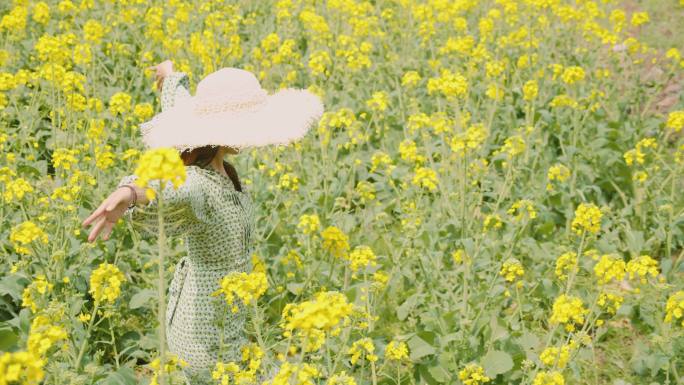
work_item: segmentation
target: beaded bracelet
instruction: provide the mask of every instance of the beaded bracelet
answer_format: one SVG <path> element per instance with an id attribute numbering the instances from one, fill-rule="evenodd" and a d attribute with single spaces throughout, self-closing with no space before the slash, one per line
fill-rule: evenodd
<path id="1" fill-rule="evenodd" d="M 126 187 L 130 188 L 133 193 L 134 198 L 132 202 L 128 207 L 129 209 L 133 207 L 134 207 L 137 201 L 137 192 L 136 192 L 134 187 L 128 184 L 125 184 L 118 187 Z"/>

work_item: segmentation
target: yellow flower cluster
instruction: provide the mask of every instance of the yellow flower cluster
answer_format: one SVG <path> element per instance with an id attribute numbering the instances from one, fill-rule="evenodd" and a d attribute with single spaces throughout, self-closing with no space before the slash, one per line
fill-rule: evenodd
<path id="1" fill-rule="evenodd" d="M 6 184 L 3 196 L 5 203 L 9 203 L 14 200 L 19 200 L 23 199 L 24 195 L 33 192 L 34 190 L 32 186 L 29 182 L 22 178 L 18 178 L 13 180 Z"/>
<path id="2" fill-rule="evenodd" d="M 584 230 L 585 231 L 596 234 L 600 229 L 602 213 L 598 207 L 591 203 L 581 203 L 575 211 L 575 217 L 571 224 L 572 229 L 580 236 Z"/>
<path id="3" fill-rule="evenodd" d="M 347 371 L 343 371 L 338 373 L 337 373 L 330 377 L 327 382 L 326 385 L 357 385 L 356 381 L 354 377 L 350 376 L 345 372 Z"/>
<path id="4" fill-rule="evenodd" d="M 585 76 L 585 72 L 581 67 L 575 66 L 571 66 L 565 68 L 561 76 L 564 83 L 569 84 L 573 84 L 579 81 L 584 80 Z"/>
<path id="5" fill-rule="evenodd" d="M 386 110 L 389 103 L 389 95 L 384 91 L 379 91 L 373 93 L 371 98 L 366 101 L 366 106 L 373 111 L 378 112 L 382 112 Z"/>
<path id="6" fill-rule="evenodd" d="M 654 138 L 644 138 L 637 143 L 634 149 L 632 149 L 624 153 L 623 156 L 627 165 L 632 166 L 636 163 L 641 165 L 645 163 L 645 155 L 644 149 L 652 148 L 653 149 L 657 148 L 657 143 Z"/>
<path id="7" fill-rule="evenodd" d="M 471 125 L 464 133 L 460 133 L 453 136 L 450 141 L 450 148 L 457 156 L 462 157 L 475 151 L 481 147 L 488 135 L 487 129 L 485 128 L 484 124 L 480 123 Z"/>
<path id="8" fill-rule="evenodd" d="M 503 276 L 507 282 L 513 282 L 524 275 L 524 269 L 521 263 L 517 259 L 513 258 L 510 258 L 504 262 L 500 271 L 499 275 Z"/>
<path id="9" fill-rule="evenodd" d="M 589 310 L 585 308 L 581 299 L 577 297 L 561 294 L 554 302 L 550 319 L 551 324 L 564 324 L 565 330 L 569 332 L 575 331 L 577 325 L 582 325 Z"/>
<path id="10" fill-rule="evenodd" d="M 624 299 L 622 296 L 612 293 L 602 292 L 597 299 L 597 303 L 601 309 L 602 309 L 607 313 L 611 315 L 615 315 L 617 311 L 620 307 Z"/>
<path id="11" fill-rule="evenodd" d="M 281 365 L 277 374 L 270 380 L 262 382 L 261 385 L 291 385 L 290 379 L 294 378 L 296 382 L 293 382 L 299 385 L 315 385 L 314 379 L 318 378 L 321 374 L 319 370 L 313 364 L 305 363 L 293 364 L 286 361 Z"/>
<path id="12" fill-rule="evenodd" d="M 598 262 L 594 267 L 594 271 L 601 286 L 609 283 L 614 280 L 616 281 L 620 281 L 624 278 L 625 274 L 626 265 L 623 259 L 616 255 L 609 254 L 605 255 L 602 255 Z"/>
<path id="13" fill-rule="evenodd" d="M 428 167 L 421 167 L 423 166 L 414 168 L 414 176 L 412 180 L 412 184 L 418 187 L 425 188 L 432 192 L 436 190 L 438 181 L 436 172 L 432 169 Z"/>
<path id="14" fill-rule="evenodd" d="M 101 263 L 97 269 L 93 271 L 90 277 L 90 292 L 96 302 L 108 302 L 113 303 L 119 296 L 121 291 L 120 288 L 121 284 L 126 280 L 123 274 L 116 265 L 107 263 Z"/>
<path id="15" fill-rule="evenodd" d="M 304 214 L 300 216 L 298 225 L 296 226 L 306 235 L 311 234 L 319 230 L 320 226 L 320 221 L 318 215 L 314 214 L 308 215 Z"/>
<path id="16" fill-rule="evenodd" d="M 362 204 L 364 204 L 375 199 L 376 195 L 376 191 L 374 185 L 367 181 L 363 180 L 358 182 L 355 188 L 355 192 L 359 195 Z"/>
<path id="17" fill-rule="evenodd" d="M 350 267 L 353 272 L 356 272 L 360 269 L 364 268 L 369 265 L 372 266 L 377 266 L 376 260 L 377 258 L 375 254 L 372 249 L 368 246 L 364 245 L 360 245 L 355 247 L 353 251 L 348 254 L 347 258 L 350 263 Z"/>
<path id="18" fill-rule="evenodd" d="M 548 372 L 538 372 L 533 381 L 533 385 L 564 385 L 565 383 L 564 377 L 562 375 L 559 371 L 552 371 Z"/>
<path id="19" fill-rule="evenodd" d="M 242 358 L 242 362 L 248 362 L 248 369 L 253 373 L 260 367 L 261 361 L 264 355 L 264 351 L 255 343 L 250 343 L 241 347 Z"/>
<path id="20" fill-rule="evenodd" d="M 499 229 L 502 227 L 503 223 L 501 217 L 497 214 L 488 214 L 483 221 L 483 232 L 487 232 L 488 230 L 493 228 L 495 229 Z"/>
<path id="21" fill-rule="evenodd" d="M 48 235 L 34 223 L 30 221 L 26 221 L 14 227 L 13 227 L 10 233 L 10 240 L 16 252 L 20 254 L 29 254 L 30 250 L 26 247 L 34 241 L 38 241 L 44 244 L 48 244 Z"/>
<path id="22" fill-rule="evenodd" d="M 323 344 L 326 332 L 330 331 L 334 335 L 340 332 L 338 326 L 343 320 L 347 320 L 352 313 L 354 306 L 347 301 L 346 296 L 342 293 L 330 291 L 331 292 L 320 292 L 315 295 L 314 299 L 297 304 L 293 303 L 287 303 L 283 309 L 280 326 L 284 330 L 283 335 L 287 338 L 291 337 L 294 330 L 299 336 L 309 341 L 308 350 L 314 350 L 319 348 Z"/>
<path id="23" fill-rule="evenodd" d="M 35 301 L 37 297 L 45 295 L 47 292 L 52 290 L 54 284 L 48 282 L 45 274 L 38 274 L 34 280 L 26 287 L 24 289 L 22 293 L 22 307 L 29 307 L 33 313 L 37 313 L 38 307 Z"/>
<path id="24" fill-rule="evenodd" d="M 219 385 L 242 384 L 254 383 L 256 379 L 256 373 L 261 364 L 261 360 L 264 354 L 263 350 L 254 343 L 250 343 L 241 347 L 242 356 L 241 361 L 248 364 L 246 369 L 242 370 L 237 363 L 232 361 L 225 363 L 221 362 L 217 362 L 212 373 L 212 378 L 219 381 Z"/>
<path id="25" fill-rule="evenodd" d="M 406 88 L 410 88 L 416 86 L 421 79 L 421 77 L 417 71 L 411 70 L 404 73 L 401 80 L 401 85 Z"/>
<path id="26" fill-rule="evenodd" d="M 555 273 L 559 280 L 563 281 L 568 278 L 568 274 L 575 270 L 578 265 L 577 254 L 574 252 L 566 252 L 558 257 L 557 261 L 556 259 Z"/>
<path id="27" fill-rule="evenodd" d="M 176 371 L 178 367 L 185 367 L 189 364 L 185 360 L 179 359 L 177 355 L 172 353 L 167 353 L 163 370 L 168 374 Z M 150 367 L 154 370 L 153 376 L 150 382 L 150 385 L 159 385 L 158 378 L 161 373 L 160 366 L 161 361 L 159 357 L 157 357 L 150 363 Z M 168 379 L 168 375 L 164 377 Z"/>
<path id="28" fill-rule="evenodd" d="M 668 323 L 673 322 L 671 321 L 680 322 L 681 327 L 684 327 L 684 291 L 680 290 L 671 295 L 668 299 L 666 303 L 666 315 L 664 321 Z"/>
<path id="29" fill-rule="evenodd" d="M 403 359 L 408 359 L 408 348 L 406 342 L 393 340 L 386 346 L 384 353 L 385 358 L 389 360 L 396 361 L 405 360 Z"/>
<path id="30" fill-rule="evenodd" d="M 491 381 L 491 378 L 487 377 L 484 373 L 484 369 L 476 363 L 470 363 L 465 366 L 459 373 L 459 378 L 463 383 L 465 385 L 479 385 Z"/>
<path id="31" fill-rule="evenodd" d="M 330 252 L 333 256 L 341 258 L 346 257 L 350 247 L 349 242 L 348 236 L 338 228 L 334 226 L 330 226 L 323 230 L 321 234 L 323 241 L 323 247 L 326 251 Z"/>
<path id="32" fill-rule="evenodd" d="M 497 155 L 503 152 L 509 160 L 510 159 L 524 152 L 526 148 L 526 144 L 524 139 L 519 135 L 514 135 L 505 139 L 503 145 L 492 154 Z"/>
<path id="33" fill-rule="evenodd" d="M 44 375 L 43 367 L 46 361 L 37 357 L 32 353 L 25 351 L 18 351 L 16 352 L 5 352 L 0 355 L 0 384 L 7 384 L 38 385 L 44 379 Z"/>
<path id="34" fill-rule="evenodd" d="M 116 115 L 119 114 L 123 115 L 128 113 L 131 109 L 131 96 L 124 92 L 118 92 L 112 95 L 109 101 L 109 110 L 112 115 Z"/>
<path id="35" fill-rule="evenodd" d="M 328 52 L 321 50 L 317 50 L 319 51 L 312 52 L 309 58 L 308 66 L 311 71 L 312 75 L 317 76 L 323 76 L 328 77 L 331 73 L 332 60 Z"/>
<path id="36" fill-rule="evenodd" d="M 217 296 L 223 294 L 227 303 L 232 306 L 231 311 L 236 314 L 239 310 L 239 307 L 233 304 L 236 295 L 245 305 L 248 305 L 263 295 L 268 287 L 267 275 L 263 272 L 254 272 L 250 273 L 240 272 L 233 272 L 223 277 L 220 281 L 220 288 L 211 294 Z"/>
<path id="37" fill-rule="evenodd" d="M 173 148 L 156 148 L 158 149 L 149 150 L 142 154 L 135 172 L 138 177 L 134 183 L 143 188 L 148 187 L 150 181 L 157 180 L 161 181 L 165 186 L 167 182 L 171 182 L 175 188 L 179 188 L 185 181 L 186 177 L 186 171 L 182 160 L 179 155 L 177 150 Z M 146 195 L 149 200 L 153 200 L 157 194 L 153 188 L 146 188 Z"/>
<path id="38" fill-rule="evenodd" d="M 57 325 L 41 324 L 42 320 L 40 318 L 36 318 L 39 322 L 32 322 L 31 332 L 29 335 L 27 342 L 27 351 L 43 358 L 48 351 L 56 342 L 66 340 L 68 336 L 67 333 L 63 327 Z"/>
<path id="39" fill-rule="evenodd" d="M 526 218 L 531 219 L 535 219 L 537 215 L 532 201 L 525 199 L 515 201 L 512 205 L 508 210 L 507 213 L 513 216 L 514 221 L 520 221 Z"/>
<path id="40" fill-rule="evenodd" d="M 536 80 L 528 80 L 523 86 L 523 96 L 524 100 L 528 101 L 532 101 L 533 100 L 537 97 L 538 93 L 538 84 Z"/>
<path id="41" fill-rule="evenodd" d="M 549 182 L 546 187 L 547 191 L 553 191 L 553 186 L 551 182 L 555 181 L 562 182 L 566 181 L 570 176 L 570 170 L 565 166 L 561 164 L 555 164 L 549 168 L 547 174 L 547 178 Z"/>
<path id="42" fill-rule="evenodd" d="M 643 11 L 641 12 L 635 12 L 632 14 L 631 23 L 634 26 L 639 26 L 646 23 L 650 21 L 648 13 Z"/>
<path id="43" fill-rule="evenodd" d="M 468 91 L 468 83 L 466 77 L 459 72 L 453 73 L 447 68 L 440 68 L 440 77 L 430 78 L 429 77 L 427 85 L 428 94 L 432 95 L 438 92 L 448 98 L 459 97 L 464 97 Z"/>
<path id="44" fill-rule="evenodd" d="M 355 365 L 359 359 L 364 358 L 369 362 L 373 362 L 377 361 L 378 357 L 373 353 L 375 349 L 373 342 L 370 338 L 366 337 L 354 342 L 350 348 L 348 349 L 347 354 L 351 355 L 350 361 L 352 365 Z"/>
<path id="45" fill-rule="evenodd" d="M 540 355 L 540 361 L 545 365 L 549 367 L 553 367 L 564 368 L 567 364 L 571 353 L 575 346 L 574 340 L 570 344 L 564 345 L 560 348 L 556 347 L 549 347 L 545 349 Z"/>
<path id="46" fill-rule="evenodd" d="M 426 161 L 426 157 L 418 153 L 417 148 L 415 141 L 407 138 L 403 140 L 399 143 L 399 153 L 401 159 L 409 162 L 418 164 L 422 163 Z"/>
<path id="47" fill-rule="evenodd" d="M 676 132 L 678 132 L 684 128 L 684 110 L 674 111 L 669 113 L 668 118 L 664 127 L 672 129 Z"/>
<path id="48" fill-rule="evenodd" d="M 237 363 L 231 361 L 227 363 L 217 362 L 212 373 L 212 378 L 219 381 L 219 385 L 240 384 L 250 384 L 255 383 L 256 377 L 256 372 L 250 369 L 242 370 Z"/>
<path id="49" fill-rule="evenodd" d="M 626 266 L 626 270 L 629 275 L 629 279 L 633 279 L 638 278 L 642 284 L 646 283 L 646 279 L 648 275 L 650 275 L 655 278 L 659 274 L 658 267 L 658 262 L 654 259 L 647 255 L 640 255 L 640 256 L 629 261 Z"/>

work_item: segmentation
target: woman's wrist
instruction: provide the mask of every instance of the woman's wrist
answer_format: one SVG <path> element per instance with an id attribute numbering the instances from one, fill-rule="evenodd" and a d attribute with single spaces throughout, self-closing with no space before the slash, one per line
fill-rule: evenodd
<path id="1" fill-rule="evenodd" d="M 125 184 L 118 187 L 120 188 L 124 187 L 129 189 L 130 191 L 129 206 L 127 207 L 131 208 L 135 206 L 137 202 L 137 193 L 135 187 L 134 187 L 129 184 Z"/>

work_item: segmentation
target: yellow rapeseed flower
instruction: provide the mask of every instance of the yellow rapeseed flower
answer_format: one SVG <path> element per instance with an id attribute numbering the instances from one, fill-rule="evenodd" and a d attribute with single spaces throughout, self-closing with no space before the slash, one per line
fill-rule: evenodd
<path id="1" fill-rule="evenodd" d="M 624 299 L 622 296 L 612 293 L 602 292 L 599 296 L 597 300 L 597 305 L 604 311 L 610 315 L 615 315 L 617 311 L 620 307 Z"/>
<path id="2" fill-rule="evenodd" d="M 510 258 L 504 262 L 501 269 L 499 273 L 507 282 L 513 282 L 524 275 L 524 269 L 521 263 L 517 259 L 513 258 Z"/>
<path id="3" fill-rule="evenodd" d="M 299 221 L 297 227 L 306 235 L 315 233 L 320 227 L 320 221 L 318 215 L 314 214 L 309 215 L 305 214 L 300 216 Z"/>
<path id="4" fill-rule="evenodd" d="M 360 245 L 355 247 L 355 249 L 348 254 L 347 258 L 350 263 L 350 267 L 353 272 L 356 272 L 361 269 L 369 265 L 372 266 L 377 266 L 376 256 L 372 249 L 368 246 L 364 245 Z"/>
<path id="5" fill-rule="evenodd" d="M 562 375 L 559 371 L 548 371 L 546 372 L 539 372 L 535 377 L 532 385 L 564 385 L 565 383 L 564 377 Z"/>
<path id="6" fill-rule="evenodd" d="M 574 252 L 566 252 L 558 257 L 556 261 L 555 272 L 556 275 L 560 281 L 564 281 L 568 278 L 568 274 L 575 270 L 578 265 L 577 254 Z"/>
<path id="7" fill-rule="evenodd" d="M 667 128 L 673 129 L 676 132 L 678 132 L 684 128 L 684 110 L 679 110 L 677 111 L 673 111 L 669 113 L 665 126 Z"/>
<path id="8" fill-rule="evenodd" d="M 399 361 L 401 360 L 408 359 L 408 348 L 406 343 L 402 341 L 393 340 L 386 346 L 384 354 L 386 359 L 389 360 Z"/>
<path id="9" fill-rule="evenodd" d="M 586 314 L 590 311 L 584 307 L 582 300 L 578 297 L 561 294 L 554 302 L 550 322 L 553 324 L 564 324 L 565 330 L 569 332 L 574 331 L 577 325 L 581 325 L 584 323 Z"/>
<path id="10" fill-rule="evenodd" d="M 629 280 L 638 278 L 642 284 L 646 283 L 646 279 L 648 275 L 650 275 L 655 278 L 659 274 L 658 269 L 658 262 L 654 259 L 647 255 L 640 255 L 640 256 L 630 260 L 627 264 L 626 269 L 629 275 Z"/>
<path id="11" fill-rule="evenodd" d="M 598 262 L 594 267 L 594 271 L 601 286 L 609 283 L 614 280 L 619 282 L 624 278 L 626 265 L 623 259 L 616 255 L 609 254 L 605 255 L 602 255 Z"/>
<path id="12" fill-rule="evenodd" d="M 600 229 L 602 213 L 598 207 L 591 203 L 581 203 L 575 211 L 575 217 L 573 220 L 571 225 L 573 230 L 579 235 L 581 235 L 583 230 L 591 233 L 596 234 Z"/>
<path id="13" fill-rule="evenodd" d="M 465 385 L 478 385 L 486 383 L 492 380 L 484 374 L 484 369 L 476 363 L 470 363 L 465 366 L 459 373 L 459 378 L 463 383 Z"/>
<path id="14" fill-rule="evenodd" d="M 528 80 L 523 86 L 523 96 L 524 100 L 528 101 L 532 101 L 533 100 L 537 97 L 538 93 L 538 84 L 536 80 Z"/>
<path id="15" fill-rule="evenodd" d="M 668 299 L 666 305 L 666 315 L 664 321 L 668 323 L 673 322 L 671 321 L 680 322 L 681 327 L 684 327 L 684 291 L 680 290 L 671 295 Z"/>
<path id="16" fill-rule="evenodd" d="M 530 200 L 525 199 L 521 199 L 513 203 L 511 207 L 508 209 L 507 213 L 513 216 L 514 221 L 520 221 L 524 218 L 535 219 L 537 214 L 533 204 Z"/>
<path id="17" fill-rule="evenodd" d="M 41 383 L 44 378 L 44 373 L 43 368 L 47 360 L 38 356 L 33 353 L 25 351 L 18 351 L 16 352 L 5 352 L 0 355 L 0 384 L 11 384 L 34 385 Z"/>
<path id="18" fill-rule="evenodd" d="M 572 344 L 564 345 L 560 348 L 556 347 L 549 347 L 545 349 L 540 355 L 540 361 L 545 365 L 549 367 L 555 366 L 562 369 L 566 366 L 571 352 L 574 344 L 570 343 Z"/>
<path id="19" fill-rule="evenodd" d="M 123 274 L 116 265 L 111 264 L 104 262 L 106 263 L 101 263 L 97 269 L 93 271 L 90 277 L 90 292 L 96 302 L 107 302 L 112 303 L 120 296 L 120 286 L 126 280 Z"/>
<path id="20" fill-rule="evenodd" d="M 135 184 L 143 188 L 148 187 L 150 181 L 160 181 L 165 187 L 168 182 L 172 183 L 174 188 L 178 188 L 185 182 L 186 174 L 185 166 L 176 149 L 172 148 L 156 148 L 158 149 L 149 150 L 142 154 L 139 160 L 135 173 L 139 177 L 135 180 Z M 146 197 L 150 200 L 155 198 L 156 194 L 155 190 L 151 188 L 146 188 Z"/>
<path id="21" fill-rule="evenodd" d="M 30 250 L 26 247 L 33 242 L 38 241 L 44 244 L 48 244 L 48 235 L 32 221 L 26 221 L 12 228 L 10 234 L 10 241 L 14 247 L 15 251 L 20 254 L 29 254 Z"/>
<path id="22" fill-rule="evenodd" d="M 323 230 L 321 234 L 323 241 L 323 248 L 330 253 L 336 257 L 345 257 L 350 247 L 349 244 L 348 236 L 338 228 L 334 226 L 330 226 Z"/>
<path id="23" fill-rule="evenodd" d="M 250 273 L 240 272 L 233 272 L 223 277 L 220 281 L 220 288 L 211 294 L 216 296 L 223 294 L 226 301 L 229 305 L 233 305 L 231 310 L 235 313 L 239 311 L 239 308 L 233 304 L 235 295 L 246 305 L 248 305 L 263 295 L 268 287 L 267 275 L 263 272 L 254 272 Z"/>

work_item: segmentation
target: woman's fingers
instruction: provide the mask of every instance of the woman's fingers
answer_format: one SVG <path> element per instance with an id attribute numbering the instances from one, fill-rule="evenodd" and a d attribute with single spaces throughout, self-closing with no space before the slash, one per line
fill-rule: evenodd
<path id="1" fill-rule="evenodd" d="M 97 236 L 106 224 L 106 217 L 102 216 L 100 221 L 93 227 L 88 237 L 88 242 L 93 242 L 96 238 Z"/>
<path id="2" fill-rule="evenodd" d="M 103 236 L 103 240 L 108 240 L 115 224 L 117 223 L 115 222 L 110 222 L 105 219 L 106 224 L 105 222 L 104 228 L 102 232 Z"/>
<path id="3" fill-rule="evenodd" d="M 83 221 L 82 226 L 85 227 L 89 225 L 89 224 L 103 213 L 104 213 L 106 206 L 107 202 L 106 200 L 101 203 L 101 204 L 92 214 Z"/>

